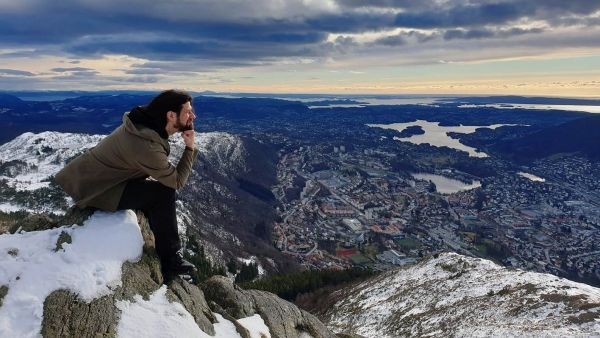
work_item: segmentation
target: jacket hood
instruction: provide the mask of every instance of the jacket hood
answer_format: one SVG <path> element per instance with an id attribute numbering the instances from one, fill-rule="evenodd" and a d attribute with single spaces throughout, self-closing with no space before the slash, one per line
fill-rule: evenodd
<path id="1" fill-rule="evenodd" d="M 131 110 L 129 114 L 129 118 L 133 124 L 137 125 L 141 125 L 145 127 L 153 130 L 158 133 L 158 135 L 164 139 L 168 139 L 168 135 L 165 129 L 166 123 L 166 116 L 149 111 L 146 106 L 137 106 Z"/>
<path id="2" fill-rule="evenodd" d="M 134 124 L 131 118 L 131 112 L 129 113 L 125 113 L 123 117 L 123 126 L 127 132 L 141 138 L 160 144 L 165 150 L 169 155 L 170 151 L 170 146 L 168 140 L 168 134 L 166 139 L 160 135 L 153 129 L 147 127 L 143 124 Z"/>

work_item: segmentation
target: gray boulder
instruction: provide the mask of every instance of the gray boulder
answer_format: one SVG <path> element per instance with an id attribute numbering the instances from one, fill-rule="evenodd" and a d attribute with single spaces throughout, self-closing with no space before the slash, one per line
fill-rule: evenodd
<path id="1" fill-rule="evenodd" d="M 294 338 L 299 337 L 301 333 L 305 332 L 316 338 L 332 338 L 336 337 L 324 324 L 311 314 L 269 292 L 256 290 L 243 290 L 226 277 L 220 276 L 212 276 L 201 286 L 209 304 L 214 311 L 223 315 L 237 319 L 259 314 L 269 328 L 272 338 Z"/>

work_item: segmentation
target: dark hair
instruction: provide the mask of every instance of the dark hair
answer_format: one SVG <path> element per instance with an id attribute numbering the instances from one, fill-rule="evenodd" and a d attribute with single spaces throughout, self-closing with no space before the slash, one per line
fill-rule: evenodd
<path id="1" fill-rule="evenodd" d="M 133 109 L 128 115 L 132 123 L 145 126 L 156 131 L 162 138 L 167 139 L 168 135 L 165 129 L 167 121 L 167 112 L 172 111 L 175 111 L 179 117 L 183 104 L 187 102 L 192 102 L 192 97 L 184 91 L 178 90 L 167 90 L 162 92 L 157 96 L 146 106 L 139 106 Z"/>
<path id="2" fill-rule="evenodd" d="M 164 118 L 166 123 L 166 113 L 170 111 L 174 111 L 179 116 L 183 104 L 187 102 L 192 102 L 192 97 L 187 93 L 183 91 L 171 89 L 162 92 L 151 101 L 146 107 L 150 114 Z"/>

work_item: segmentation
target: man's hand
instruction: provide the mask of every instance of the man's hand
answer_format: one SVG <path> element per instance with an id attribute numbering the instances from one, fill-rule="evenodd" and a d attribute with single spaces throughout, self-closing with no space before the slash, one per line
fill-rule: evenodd
<path id="1" fill-rule="evenodd" d="M 187 130 L 181 133 L 184 140 L 185 145 L 190 148 L 193 149 L 195 148 L 195 131 L 193 130 Z"/>

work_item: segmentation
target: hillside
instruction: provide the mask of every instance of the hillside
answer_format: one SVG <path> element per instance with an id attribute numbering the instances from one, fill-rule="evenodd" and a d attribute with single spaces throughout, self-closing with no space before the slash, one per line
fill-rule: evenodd
<path id="1" fill-rule="evenodd" d="M 472 258 L 452 253 L 446 253 L 406 269 L 391 270 L 376 277 L 336 292 L 321 302 L 328 305 L 326 309 L 322 309 L 322 318 L 334 332 L 350 330 L 367 337 L 396 337 L 419 336 L 437 337 L 508 336 L 520 337 L 525 336 L 591 336 L 600 334 L 600 289 L 574 282 L 551 275 L 504 268 L 488 260 Z"/>
<path id="2" fill-rule="evenodd" d="M 500 142 L 491 146 L 491 149 L 517 161 L 527 162 L 532 160 L 549 156 L 558 153 L 571 153 L 578 152 L 594 160 L 600 160 L 600 132 L 600 116 L 595 115 L 590 117 L 581 118 L 561 124 L 557 126 L 550 127 L 529 135 L 516 139 Z"/>

